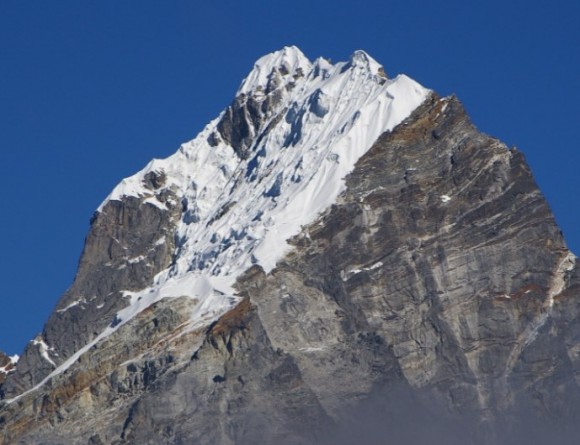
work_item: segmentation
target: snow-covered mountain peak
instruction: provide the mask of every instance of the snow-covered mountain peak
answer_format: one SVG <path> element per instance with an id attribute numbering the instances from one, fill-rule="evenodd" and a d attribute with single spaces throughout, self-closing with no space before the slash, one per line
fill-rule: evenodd
<path id="1" fill-rule="evenodd" d="M 255 66 L 244 80 L 237 92 L 236 96 L 243 94 L 248 94 L 257 90 L 266 90 L 270 89 L 273 83 L 280 83 L 282 78 L 287 83 L 298 77 L 302 77 L 311 70 L 312 64 L 308 58 L 295 46 L 288 46 L 262 57 L 253 65 Z"/>
<path id="2" fill-rule="evenodd" d="M 343 179 L 383 132 L 392 130 L 428 97 L 429 91 L 406 76 L 387 79 L 378 63 L 363 51 L 356 51 L 349 61 L 333 64 L 319 57 L 312 64 L 297 47 L 287 47 L 259 59 L 244 81 L 231 105 L 205 128 L 196 138 L 182 145 L 175 154 L 165 159 L 152 161 L 140 172 L 122 181 L 99 207 L 98 212 L 107 212 L 107 202 L 130 196 L 141 198 L 143 205 L 151 205 L 165 211 L 179 203 L 182 212 L 174 237 L 177 241 L 173 264 L 156 276 L 153 285 L 139 291 L 126 291 L 130 304 L 116 315 L 117 323 L 93 341 L 99 341 L 156 301 L 167 297 L 190 296 L 200 303 L 192 315 L 192 323 L 199 327 L 211 322 L 235 304 L 235 283 L 237 278 L 252 265 L 258 265 L 269 273 L 290 247 L 286 242 L 333 204 L 345 187 Z"/>

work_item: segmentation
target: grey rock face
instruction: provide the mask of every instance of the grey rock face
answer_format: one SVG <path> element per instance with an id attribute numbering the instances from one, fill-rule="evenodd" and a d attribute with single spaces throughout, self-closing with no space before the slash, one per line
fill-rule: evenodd
<path id="1" fill-rule="evenodd" d="M 62 297 L 38 338 L 27 345 L 16 371 L 6 383 L 3 388 L 7 398 L 13 397 L 38 383 L 67 358 L 94 338 L 106 327 L 114 322 L 115 314 L 129 303 L 123 292 L 139 290 L 150 284 L 154 276 L 170 264 L 175 247 L 174 228 L 181 215 L 181 207 L 176 196 L 166 191 L 154 193 L 162 178 L 148 177 L 152 191 L 151 196 L 139 198 L 128 197 L 122 201 L 111 201 L 94 217 L 79 264 L 78 271 L 72 286 Z M 158 200 L 158 206 L 143 201 L 153 196 Z M 43 355 L 38 341 L 42 342 L 45 351 Z"/>
<path id="2" fill-rule="evenodd" d="M 187 297 L 162 300 L 136 317 L 37 390 L 21 394 L 51 371 L 41 368 L 47 357 L 59 364 L 110 322 L 123 303 L 122 291 L 147 286 L 155 273 L 171 263 L 173 227 L 182 214 L 176 196 L 167 197 L 167 211 L 133 198 L 108 204 L 92 225 L 75 284 L 60 303 L 41 336 L 46 348 L 29 346 L 13 382 L 4 385 L 10 395 L 21 397 L 0 407 L 0 444 L 273 444 L 350 444 L 390 439 L 395 443 L 422 443 L 439 439 L 445 443 L 480 444 L 518 443 L 528 431 L 535 440 L 566 440 L 552 433 L 573 427 L 580 419 L 579 367 L 580 363 L 580 272 L 520 152 L 476 131 L 457 99 L 432 96 L 405 122 L 379 138 L 346 179 L 347 188 L 336 203 L 291 241 L 293 248 L 269 275 L 254 265 L 236 283 L 242 302 L 206 330 L 191 326 L 189 315 L 198 302 Z M 236 125 L 226 115 L 220 136 L 237 140 L 243 153 L 244 135 L 231 133 Z M 104 311 L 82 311 L 81 296 L 101 295 L 94 304 Z M 164 181 L 162 177 L 148 178 L 152 191 Z"/>
<path id="3" fill-rule="evenodd" d="M 1 385 L 5 382 L 7 375 L 14 371 L 14 366 L 10 357 L 5 354 L 1 351 L 0 352 L 0 387 L 1 389 Z"/>

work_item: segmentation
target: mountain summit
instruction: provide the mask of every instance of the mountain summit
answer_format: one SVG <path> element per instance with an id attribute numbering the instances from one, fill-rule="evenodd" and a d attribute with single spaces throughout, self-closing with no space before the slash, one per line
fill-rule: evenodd
<path id="1" fill-rule="evenodd" d="M 287 47 L 259 59 L 240 86 L 230 106 L 171 157 L 151 161 L 142 171 L 122 181 L 96 210 L 74 282 L 60 300 L 44 328 L 0 382 L 0 443 L 87 444 L 187 443 L 214 444 L 326 443 L 337 438 L 352 444 L 361 438 L 342 433 L 391 434 L 394 441 L 407 441 L 418 430 L 405 427 L 407 414 L 432 419 L 442 438 L 470 443 L 496 443 L 519 434 L 528 418 L 574 424 L 580 405 L 580 392 L 575 379 L 580 363 L 577 347 L 579 270 L 520 152 L 476 131 L 456 97 L 442 98 L 403 75 L 388 79 L 381 65 L 363 51 L 356 51 L 347 62 L 309 61 L 297 47 Z M 448 422 L 469 429 L 447 428 Z"/>

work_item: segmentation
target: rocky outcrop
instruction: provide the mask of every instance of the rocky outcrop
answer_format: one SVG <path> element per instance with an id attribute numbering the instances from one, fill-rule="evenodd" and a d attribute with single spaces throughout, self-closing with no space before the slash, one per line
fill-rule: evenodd
<path id="1" fill-rule="evenodd" d="M 6 397 L 11 398 L 37 384 L 69 357 L 92 340 L 115 320 L 115 314 L 129 303 L 126 292 L 142 289 L 151 283 L 154 276 L 170 264 L 175 248 L 175 226 L 181 216 L 181 203 L 175 195 L 166 191 L 156 192 L 163 182 L 163 176 L 155 175 L 148 177 L 149 195 L 138 198 L 128 197 L 121 201 L 109 201 L 103 209 L 94 215 L 73 285 L 62 297 L 46 324 L 41 334 L 27 345 L 16 371 L 2 388 Z"/>

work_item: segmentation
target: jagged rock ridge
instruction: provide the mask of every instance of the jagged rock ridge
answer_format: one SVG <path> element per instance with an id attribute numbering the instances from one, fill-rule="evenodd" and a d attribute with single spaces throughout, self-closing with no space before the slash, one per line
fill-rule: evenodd
<path id="1" fill-rule="evenodd" d="M 577 419 L 580 396 L 575 377 L 578 365 L 578 268 L 520 152 L 476 131 L 456 98 L 439 98 L 403 76 L 391 81 L 368 55 L 357 51 L 349 62 L 333 66 L 321 59 L 311 64 L 295 47 L 262 58 L 241 86 L 231 106 L 173 158 L 152 162 L 145 170 L 123 182 L 101 206 L 92 223 L 75 283 L 61 300 L 40 337 L 33 341 L 2 388 L 5 400 L 0 416 L 5 443 L 202 443 L 323 443 L 366 402 L 379 400 L 385 414 L 380 420 L 394 436 L 411 434 L 391 424 L 404 398 L 423 411 L 452 421 L 465 420 L 471 427 L 460 443 L 494 443 L 519 432 L 523 406 L 530 417 L 569 424 Z M 306 218 L 290 218 L 303 207 Z M 290 230 L 279 224 L 290 220 Z"/>

